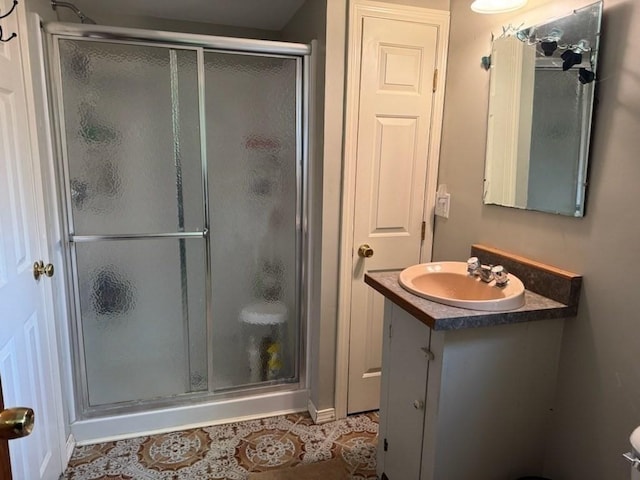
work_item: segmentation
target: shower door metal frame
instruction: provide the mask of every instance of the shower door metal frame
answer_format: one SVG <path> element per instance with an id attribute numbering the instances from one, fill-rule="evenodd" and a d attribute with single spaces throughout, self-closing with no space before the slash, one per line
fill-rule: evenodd
<path id="1" fill-rule="evenodd" d="M 308 313 L 307 308 L 308 226 L 309 84 L 310 45 L 303 44 L 154 31 L 82 24 L 70 24 L 53 22 L 44 25 L 47 40 L 49 85 L 56 155 L 56 174 L 66 275 L 66 297 L 72 317 L 67 323 L 71 339 L 75 413 L 79 419 L 134 412 L 163 407 L 180 406 L 243 396 L 248 393 L 255 394 L 296 389 L 307 388 L 307 366 L 305 361 Z M 76 256 L 74 244 L 84 242 L 130 240 L 161 238 L 191 239 L 202 238 L 205 242 L 205 310 L 208 339 L 214 338 L 210 238 L 207 146 L 206 131 L 204 51 L 218 51 L 228 53 L 291 58 L 296 60 L 296 185 L 297 195 L 296 218 L 296 316 L 299 320 L 295 372 L 298 381 L 293 383 L 265 382 L 257 386 L 243 386 L 217 394 L 213 385 L 213 351 L 209 342 L 207 346 L 207 365 L 208 387 L 206 391 L 188 392 L 164 398 L 147 400 L 135 400 L 113 404 L 90 406 L 82 330 Z M 64 39 L 195 51 L 197 56 L 197 75 L 198 81 L 201 168 L 203 195 L 203 232 L 179 232 L 146 234 L 96 235 L 72 235 L 73 222 L 64 118 L 60 52 L 58 41 Z"/>

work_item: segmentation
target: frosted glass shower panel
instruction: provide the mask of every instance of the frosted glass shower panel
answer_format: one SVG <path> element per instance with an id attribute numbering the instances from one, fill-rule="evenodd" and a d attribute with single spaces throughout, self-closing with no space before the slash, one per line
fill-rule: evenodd
<path id="1" fill-rule="evenodd" d="M 82 323 L 81 330 L 87 376 L 89 405 L 93 406 L 171 396 L 194 391 L 207 390 L 207 355 L 205 315 L 205 265 L 204 242 L 198 239 L 186 240 L 184 246 L 188 279 L 181 277 L 180 240 L 171 239 L 80 243 L 76 245 L 79 295 Z"/>
<path id="2" fill-rule="evenodd" d="M 594 83 L 582 84 L 559 69 L 537 69 L 534 96 L 534 111 L 532 117 L 532 136 L 540 141 L 532 142 L 530 154 L 530 163 L 527 206 L 534 209 L 550 212 L 575 212 L 581 209 L 578 189 L 582 189 L 579 163 L 582 151 L 588 147 L 584 142 L 589 141 L 581 132 L 589 121 L 586 98 L 591 98 Z"/>
<path id="3" fill-rule="evenodd" d="M 147 233 L 186 231 L 203 231 L 203 205 L 197 62 L 196 51 L 145 46 L 74 40 L 59 40 L 64 129 L 73 230 L 76 235 Z"/>
<path id="4" fill-rule="evenodd" d="M 299 324 L 298 301 L 300 183 L 301 167 L 298 154 L 297 123 L 299 113 L 297 60 L 292 58 L 205 52 L 205 86 L 210 204 L 213 326 L 213 373 L 214 389 L 219 390 L 268 381 L 295 381 L 297 377 L 297 357 Z"/>

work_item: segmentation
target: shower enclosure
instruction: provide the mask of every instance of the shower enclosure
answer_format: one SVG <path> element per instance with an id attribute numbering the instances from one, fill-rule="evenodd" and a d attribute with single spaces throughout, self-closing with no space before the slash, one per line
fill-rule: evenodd
<path id="1" fill-rule="evenodd" d="M 183 405 L 300 388 L 304 318 L 303 260 L 306 176 L 306 72 L 310 47 L 306 45 L 79 25 L 47 24 L 54 117 L 58 133 L 59 179 L 66 244 L 76 402 L 81 419 L 175 405 Z"/>

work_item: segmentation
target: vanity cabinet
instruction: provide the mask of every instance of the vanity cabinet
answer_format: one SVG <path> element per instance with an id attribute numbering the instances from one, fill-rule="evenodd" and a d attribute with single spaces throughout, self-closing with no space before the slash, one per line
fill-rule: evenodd
<path id="1" fill-rule="evenodd" d="M 444 330 L 435 330 L 387 297 L 385 305 L 380 420 L 378 452 L 378 476 L 390 480 L 511 480 L 527 475 L 538 475 L 542 473 L 546 434 L 552 414 L 563 322 L 560 318 Z"/>
<path id="2" fill-rule="evenodd" d="M 383 470 L 389 479 L 415 479 L 419 478 L 425 408 L 429 362 L 429 343 L 431 330 L 420 321 L 403 321 L 399 318 L 393 303 L 386 301 L 384 318 L 383 357 L 380 408 L 380 426 L 384 426 L 384 437 L 380 428 L 378 459 L 383 459 L 383 465 L 379 465 L 379 477 Z"/>
<path id="3" fill-rule="evenodd" d="M 385 297 L 385 303 L 377 474 L 384 480 L 513 480 L 521 477 L 542 475 L 546 440 L 553 415 L 556 382 L 564 320 L 576 317 L 582 280 L 580 275 L 487 246 L 473 245 L 470 253 L 486 265 L 501 265 L 521 280 L 526 288 L 524 305 L 517 309 L 500 312 L 475 311 L 439 304 L 414 295 L 401 287 L 398 282 L 399 272 L 383 271 L 365 273 L 365 282 Z"/>

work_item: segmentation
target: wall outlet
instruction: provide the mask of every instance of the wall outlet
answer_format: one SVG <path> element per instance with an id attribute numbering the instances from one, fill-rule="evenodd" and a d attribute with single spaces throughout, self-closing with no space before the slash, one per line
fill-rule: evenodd
<path id="1" fill-rule="evenodd" d="M 438 192 L 436 196 L 435 211 L 435 215 L 445 218 L 449 218 L 450 204 L 450 200 L 451 196 L 450 193 Z"/>

